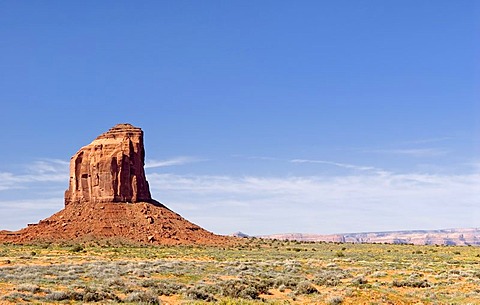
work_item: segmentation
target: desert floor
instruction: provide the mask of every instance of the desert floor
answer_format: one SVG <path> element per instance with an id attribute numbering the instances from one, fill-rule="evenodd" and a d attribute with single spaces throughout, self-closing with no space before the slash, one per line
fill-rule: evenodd
<path id="1" fill-rule="evenodd" d="M 178 246 L 138 246 L 90 242 L 82 245 L 74 244 L 0 245 L 0 304 L 51 304 L 55 303 L 74 304 L 96 303 L 159 304 L 203 304 L 211 302 L 218 304 L 456 304 L 480 304 L 480 247 L 424 246 L 372 244 L 306 243 L 272 240 L 247 239 L 232 247 Z"/>

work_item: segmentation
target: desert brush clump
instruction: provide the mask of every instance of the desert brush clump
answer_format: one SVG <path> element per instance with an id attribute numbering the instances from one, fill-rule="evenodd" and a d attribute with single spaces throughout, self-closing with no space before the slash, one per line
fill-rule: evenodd
<path id="1" fill-rule="evenodd" d="M 139 304 L 152 305 L 156 305 L 161 304 L 161 302 L 155 294 L 151 292 L 145 291 L 140 291 L 136 292 L 133 292 L 128 294 L 124 300 L 124 302 L 131 303 Z"/>
<path id="2" fill-rule="evenodd" d="M 317 293 L 319 292 L 317 288 L 315 288 L 311 282 L 307 281 L 302 281 L 298 283 L 296 287 L 295 294 L 300 295 L 305 295 Z"/>
<path id="3" fill-rule="evenodd" d="M 333 296 L 331 297 L 330 297 L 326 300 L 326 304 L 329 305 L 339 305 L 343 303 L 344 299 L 343 297 L 339 296 Z"/>
<path id="4" fill-rule="evenodd" d="M 318 270 L 314 277 L 314 283 L 318 285 L 325 286 L 338 286 L 341 282 L 341 280 L 346 279 L 352 277 L 352 275 L 347 270 L 343 270 L 339 268 L 327 268 L 329 269 L 324 269 Z"/>
<path id="5" fill-rule="evenodd" d="M 15 289 L 18 291 L 23 292 L 37 293 L 41 291 L 41 289 L 38 285 L 25 283 L 26 284 L 22 284 L 18 285 Z"/>
<path id="6" fill-rule="evenodd" d="M 155 283 L 155 285 L 153 288 L 156 293 L 161 296 L 170 296 L 176 294 L 185 290 L 187 286 L 181 283 L 180 283 L 169 281 L 162 280 Z"/>
<path id="7" fill-rule="evenodd" d="M 3 301 L 15 303 L 19 301 L 26 302 L 28 302 L 32 300 L 34 296 L 32 294 L 21 292 L 13 292 L 8 294 L 7 294 L 0 297 L 0 300 Z"/>
<path id="8" fill-rule="evenodd" d="M 70 294 L 64 291 L 54 291 L 45 295 L 44 300 L 47 301 L 62 301 L 71 299 L 71 296 Z M 76 298 L 72 298 L 74 300 L 76 300 Z"/>
<path id="9" fill-rule="evenodd" d="M 199 284 L 201 285 L 197 285 L 187 288 L 184 293 L 184 294 L 187 299 L 196 300 L 200 300 L 208 302 L 213 302 L 217 300 L 214 296 L 214 294 L 218 291 L 215 289 L 211 287 L 213 286 L 209 285 Z"/>

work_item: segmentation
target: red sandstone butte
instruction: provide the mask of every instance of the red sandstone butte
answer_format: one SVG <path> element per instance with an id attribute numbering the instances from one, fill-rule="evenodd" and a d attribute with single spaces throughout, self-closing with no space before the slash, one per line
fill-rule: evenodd
<path id="1" fill-rule="evenodd" d="M 142 130 L 129 124 L 118 124 L 98 137 L 90 144 L 81 148 L 71 159 L 69 188 L 65 193 L 65 208 L 46 219 L 15 232 L 0 231 L 0 242 L 27 243 L 39 241 L 80 241 L 113 239 L 130 241 L 136 243 L 171 244 L 224 244 L 233 242 L 232 238 L 216 235 L 190 222 L 152 198 L 150 192 L 144 169 L 145 154 Z"/>
<path id="2" fill-rule="evenodd" d="M 70 159 L 70 177 L 69 188 L 65 193 L 65 205 L 80 204 L 87 202 L 94 203 L 123 202 L 127 203 L 148 202 L 152 200 L 144 170 L 144 159 L 145 155 L 142 130 L 129 124 L 118 124 L 105 133 L 96 138 L 93 142 L 82 148 Z"/>

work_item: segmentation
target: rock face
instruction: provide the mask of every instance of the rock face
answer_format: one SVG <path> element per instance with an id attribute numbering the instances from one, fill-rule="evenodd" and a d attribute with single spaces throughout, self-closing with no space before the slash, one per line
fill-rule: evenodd
<path id="1" fill-rule="evenodd" d="M 137 202 L 148 202 L 152 200 L 144 170 L 144 161 L 145 155 L 142 130 L 129 124 L 118 124 L 105 133 L 96 138 L 92 143 L 82 148 L 70 159 L 70 177 L 69 188 L 65 193 L 65 205 L 80 204 L 87 202 L 95 203 L 118 202 L 132 203 Z"/>
<path id="2" fill-rule="evenodd" d="M 90 144 L 80 149 L 71 159 L 69 188 L 65 193 L 65 208 L 46 219 L 15 232 L 0 231 L 0 242 L 26 243 L 40 241 L 82 241 L 112 239 L 124 242 L 163 244 L 209 244 L 220 245 L 236 243 L 235 238 L 216 235 L 190 222 L 151 198 L 149 187 L 144 170 L 144 161 L 145 155 L 142 130 L 129 124 L 119 124 L 97 138 Z"/>

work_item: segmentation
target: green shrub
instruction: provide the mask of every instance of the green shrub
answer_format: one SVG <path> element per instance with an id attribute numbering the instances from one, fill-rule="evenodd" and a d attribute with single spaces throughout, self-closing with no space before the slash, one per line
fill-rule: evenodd
<path id="1" fill-rule="evenodd" d="M 80 252 L 84 250 L 84 247 L 82 245 L 76 244 L 78 245 L 74 245 L 71 249 L 70 251 L 73 252 Z"/>

